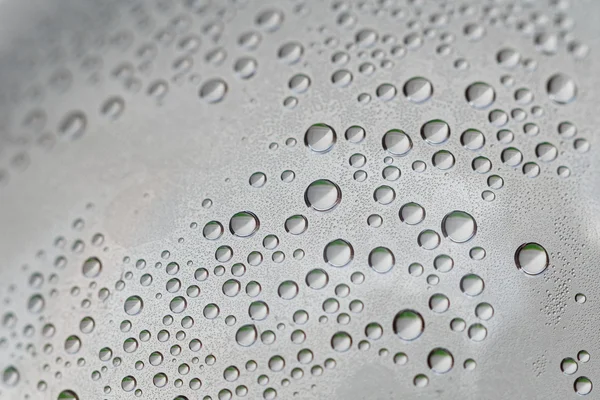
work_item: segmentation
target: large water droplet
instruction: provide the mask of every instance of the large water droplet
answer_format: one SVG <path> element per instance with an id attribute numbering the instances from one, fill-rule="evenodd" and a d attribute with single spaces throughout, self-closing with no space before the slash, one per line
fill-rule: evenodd
<path id="1" fill-rule="evenodd" d="M 307 205 L 317 211 L 329 211 L 335 208 L 340 202 L 342 198 L 342 194 L 340 189 L 336 184 L 329 180 L 321 179 L 311 183 L 305 191 L 305 201 Z"/>
<path id="2" fill-rule="evenodd" d="M 3 372 L 2 377 L 3 384 L 9 387 L 13 387 L 17 385 L 19 383 L 20 379 L 20 374 L 18 370 L 13 366 L 9 366 L 5 368 Z"/>
<path id="3" fill-rule="evenodd" d="M 349 264 L 352 260 L 354 256 L 354 252 L 353 248 L 350 243 L 342 239 L 337 239 L 327 244 L 325 248 L 323 256 L 325 261 L 329 264 L 336 267 L 343 267 Z"/>
<path id="4" fill-rule="evenodd" d="M 456 211 L 456 210 L 447 214 L 442 221 L 442 233 L 452 241 L 458 243 L 463 243 L 470 240 L 476 233 L 477 225 L 473 217 L 469 214 L 463 211 Z"/>
<path id="5" fill-rule="evenodd" d="M 229 225 L 230 230 L 233 235 L 240 237 L 250 237 L 259 229 L 260 223 L 258 218 L 255 214 L 248 211 L 243 211 L 237 213 L 231 217 Z"/>
<path id="6" fill-rule="evenodd" d="M 84 276 L 90 278 L 94 278 L 98 276 L 102 270 L 102 263 L 98 258 L 94 257 L 89 257 L 84 263 L 82 267 L 82 271 Z"/>
<path id="7" fill-rule="evenodd" d="M 395 258 L 393 253 L 388 248 L 384 247 L 377 247 L 370 252 L 368 261 L 371 268 L 375 271 L 379 273 L 385 273 L 389 271 L 394 267 L 395 263 Z"/>
<path id="8" fill-rule="evenodd" d="M 396 335 L 402 339 L 408 341 L 416 340 L 424 332 L 425 322 L 421 314 L 416 311 L 407 309 L 400 312 L 394 317 L 393 324 L 393 329 Z"/>
<path id="9" fill-rule="evenodd" d="M 424 140 L 428 143 L 434 145 L 441 144 L 447 141 L 450 137 L 451 132 L 449 126 L 446 122 L 442 120 L 436 119 L 437 120 L 432 120 L 424 124 L 421 129 L 421 135 Z"/>
<path id="10" fill-rule="evenodd" d="M 537 275 L 543 272 L 548 267 L 549 259 L 547 252 L 542 246 L 536 243 L 525 243 L 518 248 L 515 254 L 515 260 L 517 268 L 530 275 Z"/>
<path id="11" fill-rule="evenodd" d="M 470 105 L 474 108 L 479 109 L 484 109 L 492 105 L 495 100 L 496 95 L 495 91 L 489 84 L 482 82 L 476 82 L 468 86 L 465 93 L 466 99 Z"/>
<path id="12" fill-rule="evenodd" d="M 435 373 L 442 374 L 449 372 L 452 368 L 454 363 L 454 359 L 451 353 L 447 350 L 443 348 L 435 348 L 429 353 L 428 358 L 428 365 Z"/>
<path id="13" fill-rule="evenodd" d="M 550 99 L 557 104 L 567 104 L 571 102 L 576 98 L 578 90 L 576 84 L 571 78 L 564 74 L 558 73 L 549 78 L 546 85 L 546 89 Z"/>
<path id="14" fill-rule="evenodd" d="M 199 94 L 200 98 L 201 98 L 209 103 L 217 103 L 223 100 L 226 94 L 228 89 L 227 85 L 225 81 L 219 78 L 215 78 L 208 81 L 204 83 L 200 89 Z"/>
<path id="15" fill-rule="evenodd" d="M 407 99 L 415 103 L 422 103 L 430 99 L 433 93 L 433 86 L 430 81 L 425 78 L 421 77 L 415 77 L 408 80 L 405 84 L 403 88 L 403 92 Z"/>
<path id="16" fill-rule="evenodd" d="M 320 123 L 312 125 L 306 132 L 304 139 L 305 145 L 315 152 L 320 153 L 327 153 L 332 149 L 336 142 L 337 136 L 334 130 L 331 126 Z"/>
<path id="17" fill-rule="evenodd" d="M 387 132 L 384 136 L 382 142 L 383 148 L 393 155 L 402 156 L 406 155 L 411 149 L 413 144 L 411 138 L 404 132 L 400 130 L 395 129 Z"/>
<path id="18" fill-rule="evenodd" d="M 143 302 L 142 298 L 136 295 L 132 296 L 131 296 L 125 301 L 124 305 L 124 309 L 125 311 L 128 315 L 136 315 L 140 313 L 142 311 L 143 307 Z"/>

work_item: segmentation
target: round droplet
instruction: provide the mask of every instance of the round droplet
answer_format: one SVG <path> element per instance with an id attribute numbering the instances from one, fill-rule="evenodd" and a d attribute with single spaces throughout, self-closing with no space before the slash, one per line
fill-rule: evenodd
<path id="1" fill-rule="evenodd" d="M 288 83 L 288 87 L 294 92 L 298 94 L 305 93 L 309 88 L 311 84 L 311 80 L 307 75 L 301 74 L 297 74 L 290 79 Z"/>
<path id="2" fill-rule="evenodd" d="M 515 260 L 517 268 L 529 275 L 537 275 L 545 271 L 549 263 L 549 258 L 545 249 L 540 245 L 536 243 L 525 243 L 518 248 L 515 254 Z"/>
<path id="3" fill-rule="evenodd" d="M 329 276 L 324 270 L 319 268 L 316 268 L 307 273 L 305 280 L 306 284 L 311 288 L 317 290 L 324 288 L 328 284 L 329 280 Z"/>
<path id="4" fill-rule="evenodd" d="M 404 95 L 412 102 L 419 104 L 424 102 L 431 98 L 433 91 L 433 86 L 430 81 L 425 78 L 421 77 L 415 77 L 408 80 L 405 84 L 403 90 Z"/>
<path id="5" fill-rule="evenodd" d="M 106 100 L 102 106 L 101 111 L 102 115 L 112 120 L 115 120 L 123 113 L 125 106 L 124 100 L 120 97 L 114 96 Z"/>
<path id="6" fill-rule="evenodd" d="M 249 237 L 253 235 L 259 228 L 260 224 L 258 217 L 254 214 L 248 211 L 243 211 L 238 213 L 231 217 L 229 225 L 230 230 L 233 235 L 240 237 Z"/>
<path id="7" fill-rule="evenodd" d="M 562 359 L 560 366 L 562 372 L 566 375 L 571 375 L 577 372 L 578 368 L 578 364 L 577 363 L 573 358 L 569 357 Z"/>
<path id="8" fill-rule="evenodd" d="M 510 70 L 520 64 L 521 56 L 516 50 L 509 48 L 504 48 L 499 51 L 496 55 L 496 59 L 499 65 Z"/>
<path id="9" fill-rule="evenodd" d="M 71 139 L 77 139 L 81 137 L 84 133 L 87 125 L 87 119 L 84 113 L 80 111 L 72 111 L 65 116 L 60 123 L 58 129 L 59 134 L 63 136 L 69 137 Z"/>
<path id="10" fill-rule="evenodd" d="M 303 233 L 307 230 L 308 224 L 308 220 L 302 215 L 294 215 L 286 219 L 285 223 L 285 227 L 286 231 L 294 235 L 299 235 Z"/>
<path id="11" fill-rule="evenodd" d="M 523 156 L 520 150 L 514 147 L 510 147 L 503 150 L 501 154 L 501 159 L 503 163 L 511 167 L 515 167 L 519 165 L 523 160 Z"/>
<path id="12" fill-rule="evenodd" d="M 351 72 L 347 70 L 343 69 L 334 72 L 331 77 L 331 82 L 336 86 L 341 88 L 345 88 L 351 84 L 353 80 L 353 76 Z"/>
<path id="13" fill-rule="evenodd" d="M 4 369 L 2 376 L 2 380 L 3 384 L 9 387 L 13 387 L 17 385 L 19 383 L 20 379 L 20 374 L 18 370 L 13 366 L 9 366 Z"/>
<path id="14" fill-rule="evenodd" d="M 438 120 L 432 120 L 424 124 L 421 129 L 421 135 L 424 140 L 428 143 L 434 145 L 442 144 L 447 141 L 450 137 L 450 127 L 445 121 L 437 119 Z"/>
<path id="15" fill-rule="evenodd" d="M 452 354 L 447 350 L 443 348 L 435 348 L 429 353 L 428 358 L 428 364 L 432 371 L 439 374 L 443 374 L 449 372 L 452 368 L 454 363 L 454 359 Z"/>
<path id="16" fill-rule="evenodd" d="M 414 225 L 418 224 L 424 220 L 426 214 L 424 208 L 420 205 L 413 202 L 411 203 L 404 204 L 401 208 L 399 212 L 399 216 L 401 221 L 409 225 Z"/>
<path id="17" fill-rule="evenodd" d="M 421 314 L 416 311 L 407 309 L 400 312 L 394 317 L 393 326 L 394 333 L 403 340 L 410 341 L 417 339 L 424 332 L 425 322 Z"/>
<path id="18" fill-rule="evenodd" d="M 558 156 L 558 150 L 553 144 L 546 142 L 537 145 L 535 151 L 536 155 L 538 159 L 544 162 L 550 162 L 555 160 Z"/>
<path id="19" fill-rule="evenodd" d="M 360 143 L 365 139 L 366 135 L 365 129 L 359 126 L 355 125 L 356 126 L 352 126 L 346 130 L 345 135 L 346 140 L 347 140 L 352 143 L 356 144 Z"/>
<path id="20" fill-rule="evenodd" d="M 567 104 L 573 101 L 577 95 L 577 87 L 575 83 L 571 78 L 564 74 L 558 73 L 549 78 L 546 85 L 546 89 L 550 99 L 557 104 Z"/>
<path id="21" fill-rule="evenodd" d="M 225 81 L 219 78 L 215 78 L 205 82 L 200 89 L 199 94 L 200 98 L 210 103 L 217 103 L 223 100 L 228 90 L 227 85 Z"/>
<path id="22" fill-rule="evenodd" d="M 574 383 L 574 389 L 577 394 L 582 395 L 587 395 L 592 391 L 593 387 L 592 381 L 588 378 L 584 376 L 581 376 L 576 379 Z"/>
<path id="23" fill-rule="evenodd" d="M 472 151 L 476 151 L 481 149 L 485 144 L 485 137 L 481 131 L 474 129 L 469 129 L 464 131 L 461 137 L 461 144 L 467 149 Z"/>
<path id="24" fill-rule="evenodd" d="M 339 352 L 345 352 L 349 350 L 352 345 L 352 337 L 346 332 L 341 331 L 336 333 L 332 336 L 331 345 L 333 349 Z"/>
<path id="25" fill-rule="evenodd" d="M 432 162 L 433 166 L 441 170 L 447 170 L 453 167 L 455 163 L 455 159 L 454 155 L 450 152 L 446 150 L 440 150 L 435 153 L 432 157 Z"/>
<path id="26" fill-rule="evenodd" d="M 129 315 L 136 315 L 140 313 L 142 311 L 143 307 L 143 302 L 142 298 L 136 295 L 132 296 L 131 296 L 125 301 L 124 306 L 124 311 Z"/>
<path id="27" fill-rule="evenodd" d="M 429 306 L 431 310 L 437 313 L 442 313 L 448 310 L 450 306 L 450 302 L 447 296 L 440 293 L 438 293 L 431 296 L 429 300 Z"/>
<path id="28" fill-rule="evenodd" d="M 343 267 L 349 264 L 352 260 L 354 256 L 354 252 L 353 248 L 350 243 L 342 239 L 337 239 L 327 244 L 325 248 L 323 256 L 325 261 L 329 264 L 335 267 Z"/>
<path id="29" fill-rule="evenodd" d="M 395 257 L 391 250 L 385 247 L 377 247 L 370 252 L 368 260 L 370 267 L 375 271 L 379 273 L 385 273 L 389 271 L 394 267 L 395 263 Z"/>
<path id="30" fill-rule="evenodd" d="M 397 91 L 396 87 L 393 85 L 388 83 L 384 83 L 377 87 L 376 92 L 377 97 L 381 100 L 384 101 L 389 101 L 395 98 Z"/>
<path id="31" fill-rule="evenodd" d="M 456 211 L 456 210 L 447 214 L 442 221 L 442 233 L 452 241 L 458 243 L 463 243 L 469 241 L 476 233 L 477 229 L 477 225 L 473 217 L 469 214 L 463 211 Z"/>
<path id="32" fill-rule="evenodd" d="M 279 10 L 273 9 L 269 9 L 262 12 L 256 17 L 255 22 L 257 26 L 265 31 L 269 32 L 273 32 L 279 29 L 282 24 L 284 20 L 284 14 Z"/>
<path id="33" fill-rule="evenodd" d="M 412 141 L 410 137 L 404 132 L 400 130 L 395 129 L 387 132 L 384 136 L 382 142 L 384 149 L 390 153 L 397 156 L 404 156 L 411 150 L 412 146 Z"/>
<path id="34" fill-rule="evenodd" d="M 278 296 L 285 300 L 290 300 L 296 297 L 298 293 L 299 289 L 297 284 L 293 281 L 284 281 L 279 285 L 278 290 Z"/>
<path id="35" fill-rule="evenodd" d="M 480 295 L 484 289 L 484 282 L 482 278 L 475 274 L 468 274 L 463 276 L 460 282 L 460 288 L 463 293 L 471 297 Z"/>
<path id="36" fill-rule="evenodd" d="M 432 250 L 438 247 L 440 243 L 440 237 L 438 233 L 433 230 L 428 229 L 423 231 L 418 235 L 417 241 L 419 246 L 427 250 Z"/>
<path id="37" fill-rule="evenodd" d="M 476 82 L 468 86 L 465 93 L 466 99 L 469 104 L 474 108 L 479 109 L 484 109 L 492 105 L 495 100 L 496 95 L 495 91 L 489 84 L 482 82 Z"/>
<path id="38" fill-rule="evenodd" d="M 248 79 L 252 77 L 256 74 L 258 66 L 257 62 L 254 58 L 250 57 L 241 57 L 235 62 L 234 67 L 234 71 L 239 78 L 244 79 Z"/>
<path id="39" fill-rule="evenodd" d="M 94 257 L 89 257 L 84 263 L 82 267 L 82 271 L 84 276 L 88 278 L 95 278 L 101 273 L 102 269 L 102 263 L 98 258 Z"/>
<path id="40" fill-rule="evenodd" d="M 327 153 L 332 149 L 336 142 L 337 136 L 334 130 L 331 126 L 320 123 L 312 125 L 306 132 L 304 139 L 306 146 L 316 153 Z"/>
<path id="41" fill-rule="evenodd" d="M 210 221 L 204 226 L 203 231 L 203 235 L 206 239 L 211 240 L 216 240 L 221 237 L 224 231 L 222 224 L 217 221 Z"/>
<path id="42" fill-rule="evenodd" d="M 374 200 L 380 204 L 387 205 L 394 201 L 396 194 L 393 188 L 386 185 L 382 185 L 375 189 L 373 196 Z"/>
<path id="43" fill-rule="evenodd" d="M 340 189 L 336 184 L 329 180 L 321 179 L 313 182 L 309 185 L 305 192 L 304 198 L 307 205 L 317 211 L 325 212 L 334 209 L 340 202 L 342 198 L 342 194 Z"/>
<path id="44" fill-rule="evenodd" d="M 289 65 L 292 65 L 298 62 L 301 58 L 304 52 L 304 48 L 300 43 L 296 42 L 288 42 L 281 46 L 278 51 L 278 58 L 285 63 Z"/>

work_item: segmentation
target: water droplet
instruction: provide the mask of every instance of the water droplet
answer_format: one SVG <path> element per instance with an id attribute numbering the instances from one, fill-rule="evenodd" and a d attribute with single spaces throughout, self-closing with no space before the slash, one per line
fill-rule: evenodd
<path id="1" fill-rule="evenodd" d="M 435 348 L 429 353 L 428 358 L 428 364 L 432 371 L 439 374 L 443 374 L 449 372 L 452 368 L 454 363 L 454 359 L 452 354 L 447 350 L 443 348 Z"/>
<path id="2" fill-rule="evenodd" d="M 403 88 L 403 92 L 407 99 L 415 103 L 419 104 L 424 102 L 431 98 L 433 91 L 433 86 L 430 81 L 425 78 L 421 77 L 415 77 L 408 80 L 405 84 Z"/>
<path id="3" fill-rule="evenodd" d="M 273 32 L 279 29 L 282 24 L 284 20 L 284 14 L 279 10 L 273 9 L 269 9 L 260 13 L 256 18 L 255 22 L 257 26 L 265 31 L 269 32 Z"/>
<path id="4" fill-rule="evenodd" d="M 383 205 L 387 205 L 394 201 L 396 194 L 394 190 L 390 187 L 386 185 L 382 185 L 375 189 L 373 197 L 376 202 Z"/>
<path id="5" fill-rule="evenodd" d="M 577 394 L 582 395 L 587 395 L 592 391 L 593 387 L 592 381 L 588 378 L 584 376 L 581 376 L 576 379 L 574 383 L 574 389 Z"/>
<path id="6" fill-rule="evenodd" d="M 18 370 L 13 366 L 9 366 L 4 369 L 2 376 L 2 380 L 4 384 L 5 385 L 9 387 L 13 387 L 17 385 L 19 383 L 20 379 L 20 374 Z"/>
<path id="7" fill-rule="evenodd" d="M 248 79 L 252 77 L 256 74 L 258 67 L 258 63 L 254 58 L 250 57 L 241 57 L 235 62 L 234 67 L 234 71 L 239 78 L 244 79 Z"/>
<path id="8" fill-rule="evenodd" d="M 441 170 L 447 170 L 453 167 L 455 163 L 455 159 L 454 155 L 450 152 L 446 150 L 441 150 L 433 154 L 432 161 L 433 166 Z"/>
<path id="9" fill-rule="evenodd" d="M 375 271 L 379 273 L 385 273 L 389 271 L 394 267 L 395 263 L 395 257 L 391 250 L 385 247 L 377 247 L 372 250 L 369 255 L 368 261 L 371 268 Z"/>
<path id="10" fill-rule="evenodd" d="M 309 88 L 311 84 L 311 80 L 307 75 L 301 74 L 296 74 L 288 81 L 288 86 L 294 93 L 299 94 L 305 93 Z"/>
<path id="11" fill-rule="evenodd" d="M 474 129 L 468 129 L 462 133 L 461 138 L 461 144 L 467 149 L 472 151 L 476 151 L 482 149 L 485 144 L 485 137 L 481 131 Z"/>
<path id="12" fill-rule="evenodd" d="M 405 204 L 400 208 L 399 215 L 401 221 L 410 225 L 414 225 L 418 224 L 424 220 L 426 214 L 424 208 L 420 205 L 413 202 Z"/>
<path id="13" fill-rule="evenodd" d="M 140 313 L 143 309 L 143 301 L 140 296 L 135 295 L 134 296 L 130 296 L 125 302 L 124 304 L 124 308 L 125 312 L 129 315 L 136 315 Z"/>
<path id="14" fill-rule="evenodd" d="M 578 364 L 577 363 L 573 358 L 569 357 L 562 359 L 560 366 L 562 372 L 566 375 L 571 375 L 577 372 L 578 368 Z"/>
<path id="15" fill-rule="evenodd" d="M 515 167 L 519 165 L 523 160 L 523 156 L 520 150 L 514 147 L 510 147 L 503 150 L 501 154 L 501 159 L 503 163 L 511 167 Z"/>
<path id="16" fill-rule="evenodd" d="M 315 152 L 323 154 L 328 152 L 332 149 L 336 142 L 337 136 L 334 130 L 331 126 L 320 123 L 312 125 L 306 132 L 304 139 L 305 145 Z"/>
<path id="17" fill-rule="evenodd" d="M 210 221 L 204 226 L 203 231 L 203 235 L 206 239 L 211 240 L 215 240 L 219 239 L 222 235 L 224 231 L 224 229 L 221 223 L 217 221 Z"/>
<path id="18" fill-rule="evenodd" d="M 94 257 L 89 257 L 84 263 L 82 267 L 82 271 L 84 276 L 88 278 L 95 278 L 101 273 L 102 269 L 102 263 L 98 258 Z"/>
<path id="19" fill-rule="evenodd" d="M 421 314 L 416 311 L 407 309 L 400 312 L 394 317 L 393 326 L 394 333 L 403 340 L 410 341 L 414 340 L 421 336 L 424 330 L 425 322 Z"/>
<path id="20" fill-rule="evenodd" d="M 494 103 L 496 95 L 495 90 L 489 84 L 482 82 L 476 82 L 468 86 L 465 93 L 466 99 L 471 106 L 476 109 L 484 109 L 488 107 Z"/>
<path id="21" fill-rule="evenodd" d="M 71 139 L 77 139 L 81 137 L 84 133 L 87 125 L 87 119 L 84 113 L 80 111 L 72 111 L 65 116 L 59 124 L 58 131 L 60 135 L 69 137 Z"/>
<path id="22" fill-rule="evenodd" d="M 440 243 L 440 237 L 438 233 L 433 230 L 428 229 L 423 231 L 419 234 L 417 239 L 419 246 L 427 250 L 432 250 L 438 247 Z"/>
<path id="23" fill-rule="evenodd" d="M 558 73 L 549 78 L 546 85 L 546 89 L 550 99 L 554 102 L 563 105 L 571 102 L 577 97 L 577 87 L 575 83 L 571 78 L 564 74 Z"/>
<path id="24" fill-rule="evenodd" d="M 355 125 L 356 126 L 352 126 L 346 130 L 345 135 L 346 140 L 347 140 L 352 143 L 356 144 L 360 143 L 365 139 L 366 135 L 365 129 L 359 126 Z"/>
<path id="25" fill-rule="evenodd" d="M 349 264 L 352 260 L 354 256 L 354 250 L 350 243 L 342 239 L 338 239 L 326 244 L 323 255 L 325 262 L 335 267 L 343 267 Z"/>
<path id="26" fill-rule="evenodd" d="M 124 100 L 120 97 L 114 96 L 106 100 L 102 106 L 101 111 L 102 115 L 112 120 L 115 120 L 123 113 L 125 106 Z"/>
<path id="27" fill-rule="evenodd" d="M 515 50 L 510 48 L 500 49 L 496 56 L 496 59 L 499 65 L 510 70 L 520 64 L 521 59 L 521 55 Z"/>
<path id="28" fill-rule="evenodd" d="M 448 310 L 450 306 L 450 302 L 447 296 L 440 293 L 438 293 L 431 296 L 429 300 L 429 306 L 431 310 L 437 313 L 443 313 Z"/>
<path id="29" fill-rule="evenodd" d="M 328 284 L 329 280 L 329 276 L 324 270 L 319 268 L 315 268 L 307 273 L 305 281 L 308 286 L 313 289 L 318 290 L 324 288 Z"/>
<path id="30" fill-rule="evenodd" d="M 208 81 L 204 83 L 200 89 L 199 94 L 200 98 L 210 103 L 217 103 L 223 100 L 228 90 L 227 85 L 225 81 L 219 78 L 215 78 Z"/>
<path id="31" fill-rule="evenodd" d="M 305 192 L 305 201 L 307 205 L 317 211 L 325 212 L 334 209 L 340 202 L 342 198 L 342 194 L 340 188 L 334 183 L 325 179 L 321 179 L 313 182 L 309 185 Z"/>
<path id="32" fill-rule="evenodd" d="M 387 132 L 384 136 L 382 141 L 383 147 L 386 150 L 390 153 L 397 156 L 403 156 L 407 154 L 411 149 L 413 144 L 411 138 L 404 132 L 400 130 L 395 129 Z"/>
<path id="33" fill-rule="evenodd" d="M 296 42 L 287 42 L 280 47 L 278 51 L 278 58 L 285 63 L 289 65 L 295 64 L 299 62 L 304 52 L 304 48 L 300 43 Z"/>
<path id="34" fill-rule="evenodd" d="M 388 83 L 384 83 L 384 84 L 379 85 L 376 90 L 376 94 L 379 99 L 383 101 L 389 101 L 396 97 L 397 91 L 396 87 L 393 85 Z"/>
<path id="35" fill-rule="evenodd" d="M 450 137 L 450 128 L 448 124 L 444 121 L 438 119 L 432 120 L 424 124 L 421 129 L 421 135 L 424 140 L 428 143 L 434 145 L 442 144 L 447 141 Z"/>
<path id="36" fill-rule="evenodd" d="M 515 260 L 517 268 L 529 275 L 537 275 L 543 272 L 548 267 L 549 259 L 547 252 L 542 246 L 536 243 L 525 243 L 518 248 L 515 254 Z"/>
<path id="37" fill-rule="evenodd" d="M 253 235 L 259 228 L 260 224 L 258 217 L 254 214 L 248 211 L 244 211 L 237 213 L 230 218 L 229 228 L 232 234 L 239 237 L 249 237 Z"/>
<path id="38" fill-rule="evenodd" d="M 467 295 L 472 297 L 480 295 L 483 291 L 485 286 L 482 278 L 475 274 L 468 274 L 463 276 L 460 282 L 460 287 L 462 292 Z"/>

